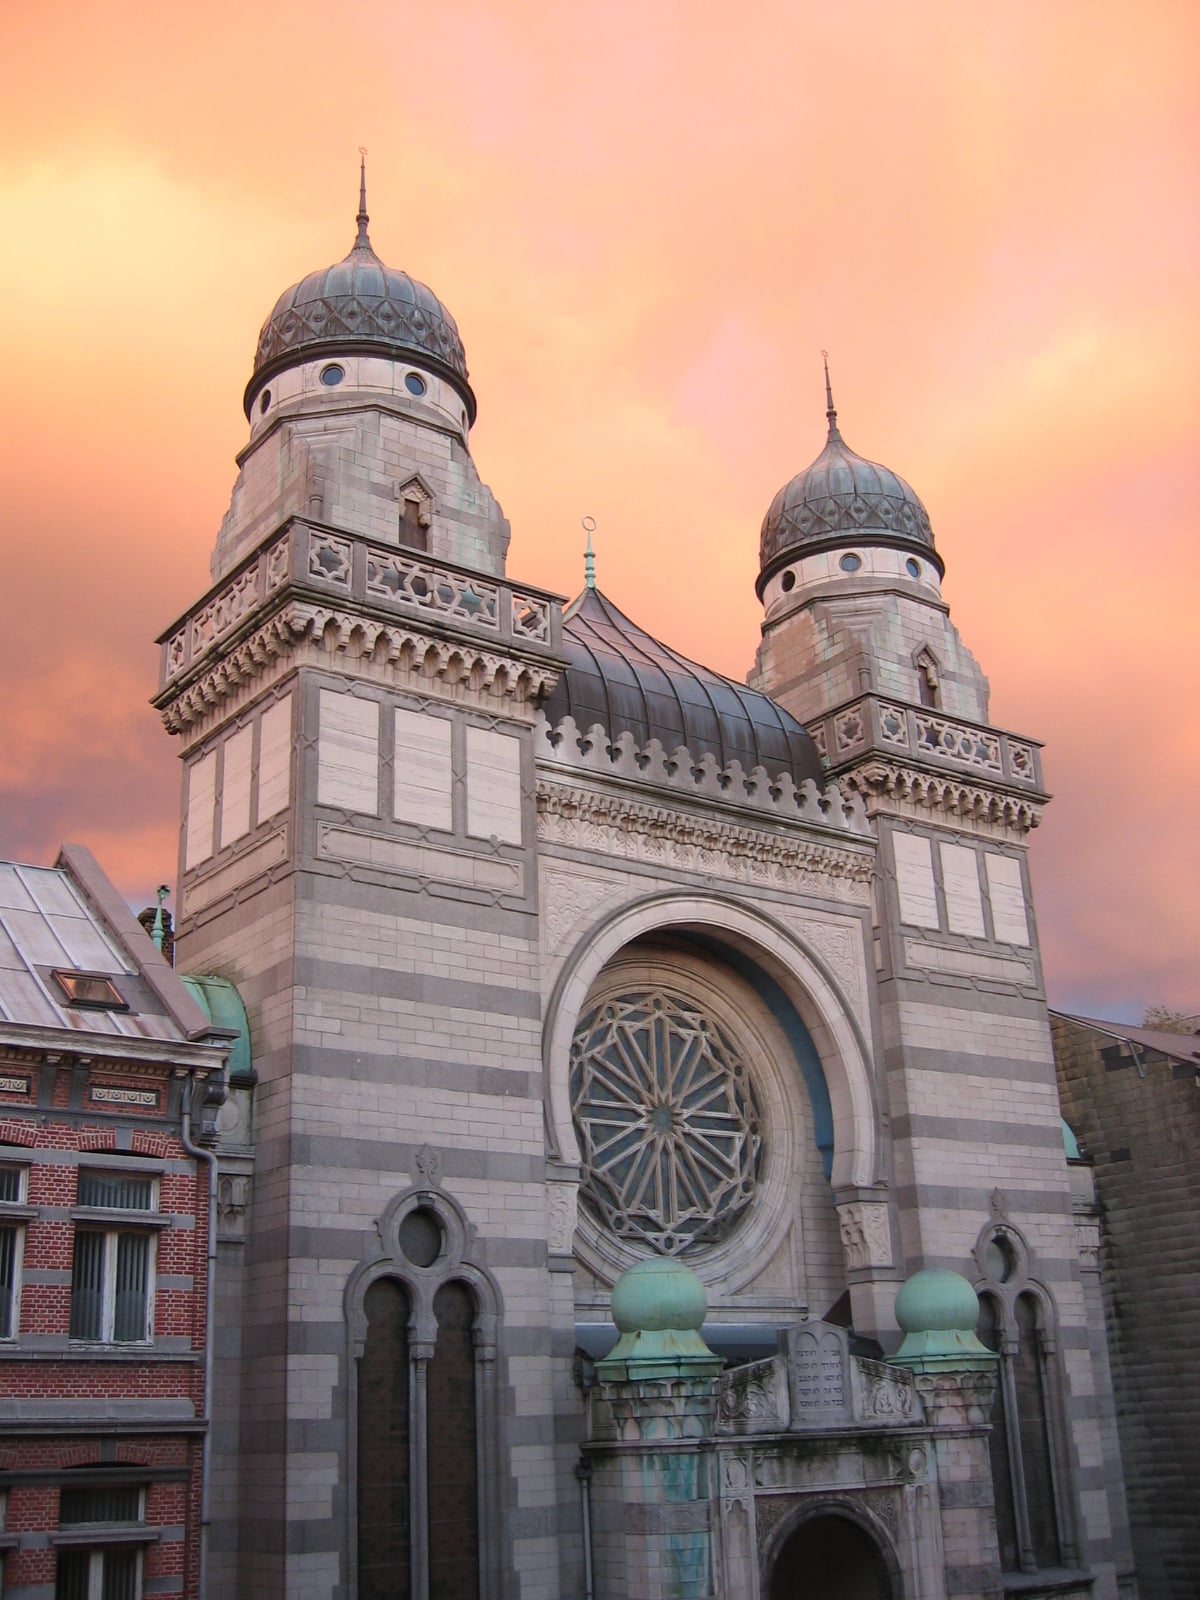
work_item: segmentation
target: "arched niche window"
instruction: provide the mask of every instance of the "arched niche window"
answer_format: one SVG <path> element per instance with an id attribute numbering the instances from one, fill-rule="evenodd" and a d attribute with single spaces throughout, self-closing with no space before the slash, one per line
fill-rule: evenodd
<path id="1" fill-rule="evenodd" d="M 397 495 L 400 506 L 398 530 L 400 544 L 425 553 L 429 552 L 429 540 L 432 521 L 432 496 L 420 477 L 415 476 L 398 488 Z"/>
<path id="2" fill-rule="evenodd" d="M 441 1600 L 493 1600 L 497 1590 L 501 1546 L 499 1465 L 503 1458 L 497 1434 L 495 1339 L 499 1300 L 489 1275 L 469 1259 L 471 1232 L 457 1204 L 433 1185 L 398 1195 L 378 1221 L 382 1252 L 352 1273 L 346 1296 L 353 1394 L 349 1411 L 355 1479 L 351 1532 L 356 1600 L 399 1600 L 436 1595 Z"/>
<path id="3" fill-rule="evenodd" d="M 930 708 L 939 708 L 941 703 L 940 695 L 939 670 L 937 659 L 928 647 L 924 647 L 916 655 L 914 659 L 917 675 L 918 698 L 921 705 Z"/>
<path id="4" fill-rule="evenodd" d="M 975 1253 L 983 1276 L 977 1284 L 981 1306 L 979 1338 L 1001 1358 L 989 1440 L 1002 1569 L 1012 1573 L 1076 1566 L 1077 1554 L 1062 1406 L 1062 1388 L 1054 1330 L 1053 1302 L 1046 1288 L 1031 1276 L 1029 1250 L 1019 1233 L 1007 1222 L 997 1221 L 982 1232 Z"/>

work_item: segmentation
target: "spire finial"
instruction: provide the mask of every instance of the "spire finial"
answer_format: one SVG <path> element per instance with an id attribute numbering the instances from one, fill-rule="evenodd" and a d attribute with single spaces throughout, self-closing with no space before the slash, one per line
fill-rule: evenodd
<path id="1" fill-rule="evenodd" d="M 829 441 L 841 439 L 837 421 L 837 413 L 832 396 L 828 356 L 828 350 L 822 350 L 827 407 L 828 437 Z"/>
<path id="2" fill-rule="evenodd" d="M 365 164 L 367 149 L 360 146 L 360 183 L 359 206 L 357 217 L 357 235 L 354 248 L 371 248 L 367 228 L 369 221 L 366 203 L 366 189 Z"/>
<path id="3" fill-rule="evenodd" d="M 587 534 L 587 541 L 585 551 L 585 586 L 589 589 L 595 589 L 596 585 L 595 576 L 595 557 L 593 547 L 592 536 L 596 528 L 595 519 L 590 516 L 584 516 L 581 524 Z"/>
<path id="4" fill-rule="evenodd" d="M 164 902 L 171 892 L 168 885 L 160 885 L 156 893 L 156 907 L 151 932 L 152 941 L 159 952 L 163 953 L 165 941 L 166 929 Z"/>

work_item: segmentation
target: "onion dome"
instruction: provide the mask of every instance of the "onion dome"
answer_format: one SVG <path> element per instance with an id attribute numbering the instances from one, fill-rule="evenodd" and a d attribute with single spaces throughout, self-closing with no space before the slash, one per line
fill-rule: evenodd
<path id="1" fill-rule="evenodd" d="M 928 512 L 910 485 L 888 468 L 858 455 L 847 446 L 839 430 L 826 367 L 828 438 L 820 455 L 776 494 L 763 522 L 760 541 L 760 575 L 756 586 L 760 598 L 772 574 L 799 556 L 845 546 L 848 542 L 910 548 L 943 570 L 936 552 Z"/>
<path id="2" fill-rule="evenodd" d="M 596 1369 L 602 1381 L 633 1381 L 663 1377 L 714 1377 L 725 1363 L 707 1347 L 700 1332 L 707 1310 L 707 1296 L 702 1282 L 692 1270 L 673 1258 L 653 1258 L 639 1262 L 619 1278 L 612 1292 L 612 1316 L 621 1337 Z"/>
<path id="3" fill-rule="evenodd" d="M 461 396 L 473 423 L 477 405 L 469 384 L 464 348 L 452 315 L 429 288 L 405 272 L 386 265 L 374 252 L 368 236 L 364 168 L 361 174 L 356 238 L 349 254 L 340 262 L 308 275 L 281 294 L 260 333 L 251 380 L 246 389 L 244 404 L 248 418 L 257 393 L 276 372 L 301 362 L 336 353 L 378 355 L 394 359 L 410 358 L 449 382 Z"/>
<path id="4" fill-rule="evenodd" d="M 895 1318 L 906 1336 L 892 1361 L 917 1371 L 934 1370 L 939 1367 L 964 1368 L 990 1364 L 995 1358 L 975 1335 L 981 1309 L 976 1291 L 963 1276 L 946 1268 L 918 1270 L 903 1283 L 895 1299 Z"/>
<path id="5" fill-rule="evenodd" d="M 640 748 L 656 738 L 669 756 L 682 745 L 696 758 L 710 752 L 722 768 L 736 759 L 747 773 L 760 764 L 772 777 L 787 771 L 797 785 L 809 777 L 822 786 L 825 780 L 816 748 L 803 726 L 767 696 L 691 662 L 652 637 L 619 611 L 598 589 L 589 585 L 564 615 L 563 648 L 568 664 L 542 707 L 552 727 L 569 715 L 582 733 L 599 723 L 611 741 L 629 731 Z"/>

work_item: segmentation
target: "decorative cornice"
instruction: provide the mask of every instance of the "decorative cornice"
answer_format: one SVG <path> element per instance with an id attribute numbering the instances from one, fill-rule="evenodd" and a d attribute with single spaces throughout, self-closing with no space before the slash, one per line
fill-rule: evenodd
<path id="1" fill-rule="evenodd" d="M 426 690 L 438 683 L 446 693 L 465 688 L 477 695 L 529 703 L 551 688 L 558 674 L 557 665 L 533 663 L 477 647 L 473 642 L 438 637 L 397 620 L 382 620 L 332 607 L 291 600 L 284 603 L 268 620 L 178 692 L 169 688 L 154 699 L 169 732 L 180 733 L 232 698 L 243 687 L 266 675 L 276 663 L 304 661 L 327 668 L 347 662 L 370 662 L 399 684 L 418 684 Z"/>
<path id="2" fill-rule="evenodd" d="M 797 786 L 788 773 L 772 776 L 760 765 L 747 773 L 736 760 L 722 768 L 710 752 L 698 758 L 682 746 L 669 755 L 657 739 L 641 747 L 627 730 L 610 742 L 608 733 L 598 724 L 583 734 L 569 716 L 552 727 L 540 713 L 535 726 L 535 753 L 540 766 L 595 774 L 642 788 L 672 791 L 716 808 L 747 809 L 773 821 L 801 823 L 866 839 L 872 835 L 862 800 L 832 780 L 823 791 L 809 778 Z"/>
<path id="3" fill-rule="evenodd" d="M 1040 823 L 1045 797 L 1041 795 L 1016 795 L 961 779 L 894 762 L 872 759 L 840 773 L 840 782 L 863 797 L 869 815 L 889 808 L 889 802 L 911 805 L 970 823 L 1005 827 L 1024 835 Z"/>
<path id="4" fill-rule="evenodd" d="M 616 789 L 604 790 L 558 781 L 545 771 L 539 773 L 537 790 L 538 840 L 656 867 L 726 877 L 761 886 L 865 904 L 874 867 L 874 850 L 858 839 L 841 844 L 796 828 L 772 831 L 736 819 L 695 812 L 670 802 L 656 804 Z"/>

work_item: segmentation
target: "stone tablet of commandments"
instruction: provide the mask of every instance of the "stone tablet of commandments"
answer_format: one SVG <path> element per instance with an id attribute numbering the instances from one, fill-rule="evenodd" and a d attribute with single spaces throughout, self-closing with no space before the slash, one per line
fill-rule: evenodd
<path id="1" fill-rule="evenodd" d="M 850 1391 L 848 1377 L 848 1336 L 845 1330 L 821 1321 L 812 1321 L 781 1330 L 779 1343 L 787 1361 L 792 1429 L 822 1425 L 841 1419 L 851 1421 Z"/>

